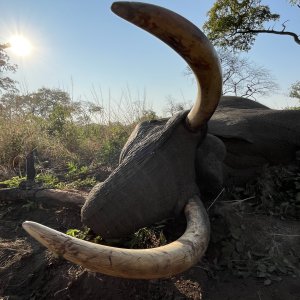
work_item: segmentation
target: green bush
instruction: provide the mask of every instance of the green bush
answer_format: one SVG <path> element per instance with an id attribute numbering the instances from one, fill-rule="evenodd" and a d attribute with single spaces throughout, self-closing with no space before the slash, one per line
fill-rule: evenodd
<path id="1" fill-rule="evenodd" d="M 9 188 L 15 188 L 19 187 L 19 184 L 26 179 L 24 178 L 26 177 L 22 177 L 17 176 L 13 177 L 7 180 L 0 182 L 0 184 L 3 184 Z"/>
<path id="2" fill-rule="evenodd" d="M 111 124 L 108 128 L 107 132 L 107 136 L 104 138 L 103 143 L 100 149 L 99 155 L 98 155 L 100 163 L 113 167 L 114 167 L 118 164 L 119 158 L 121 151 L 129 136 L 129 129 L 128 127 L 118 123 L 114 124 Z"/>
<path id="3" fill-rule="evenodd" d="M 125 124 L 118 122 L 111 122 L 107 125 L 107 120 L 103 114 L 104 108 L 93 105 L 91 103 L 73 102 L 68 94 L 60 90 L 43 88 L 27 95 L 7 94 L 0 97 L 0 156 L 1 178 L 8 178 L 14 175 L 25 176 L 25 159 L 27 154 L 34 149 L 36 153 L 36 162 L 41 172 L 45 173 L 48 169 L 57 170 L 66 170 L 68 180 L 77 180 L 78 175 L 88 171 L 86 166 L 100 165 L 111 168 L 117 166 L 120 153 L 126 141 L 136 122 L 156 118 L 156 114 L 151 110 L 139 109 L 140 113 L 132 115 L 130 119 L 133 124 Z M 3 170 L 7 170 L 8 177 L 2 174 Z M 93 123 L 97 118 L 100 123 Z M 95 111 L 99 113 L 96 119 Z M 136 112 L 134 104 L 132 108 Z M 113 118 L 119 119 L 117 115 Z"/>

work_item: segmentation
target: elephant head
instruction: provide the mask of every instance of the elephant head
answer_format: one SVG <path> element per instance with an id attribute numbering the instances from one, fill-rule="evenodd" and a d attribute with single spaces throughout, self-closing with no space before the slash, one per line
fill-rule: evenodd
<path id="1" fill-rule="evenodd" d="M 209 223 L 207 215 L 199 197 L 200 192 L 197 184 L 195 163 L 198 149 L 206 137 L 207 123 L 213 114 L 219 102 L 222 86 L 221 70 L 216 52 L 207 38 L 198 28 L 181 16 L 164 8 L 153 5 L 133 2 L 117 2 L 112 5 L 112 11 L 119 16 L 149 32 L 174 49 L 189 65 L 195 74 L 198 85 L 198 92 L 195 103 L 190 111 L 180 113 L 168 120 L 153 121 L 141 123 L 132 133 L 121 154 L 120 164 L 104 182 L 94 187 L 82 209 L 82 222 L 106 239 L 124 236 L 150 224 L 175 215 L 184 210 L 187 218 L 187 228 L 183 236 L 173 243 L 158 248 L 137 250 L 117 248 L 94 244 L 73 238 L 37 223 L 26 221 L 23 225 L 25 230 L 50 250 L 73 262 L 94 271 L 120 277 L 149 279 L 170 276 L 183 271 L 195 264 L 205 252 L 209 239 Z"/>

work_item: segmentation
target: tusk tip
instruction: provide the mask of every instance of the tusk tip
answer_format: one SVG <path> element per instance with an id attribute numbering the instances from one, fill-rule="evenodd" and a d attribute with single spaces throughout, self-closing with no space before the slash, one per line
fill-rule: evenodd
<path id="1" fill-rule="evenodd" d="M 43 225 L 37 223 L 32 221 L 26 221 L 22 223 L 22 225 L 23 229 L 30 235 L 36 239 L 39 235 L 39 231 L 41 231 Z"/>
<path id="2" fill-rule="evenodd" d="M 128 6 L 128 2 L 124 1 L 119 1 L 117 2 L 113 2 L 111 6 L 111 10 L 116 14 L 120 16 L 123 16 L 126 12 L 127 11 L 126 7 Z"/>
<path id="3" fill-rule="evenodd" d="M 27 232 L 31 230 L 33 224 L 31 223 L 34 223 L 30 221 L 26 221 L 22 223 L 22 225 L 23 229 L 27 231 Z"/>
<path id="4" fill-rule="evenodd" d="M 111 11 L 120 17 L 128 21 L 129 22 L 134 23 L 134 19 L 138 19 L 142 16 L 140 16 L 143 11 L 143 8 L 145 5 L 147 10 L 148 8 L 154 6 L 149 4 L 137 2 L 123 1 L 112 2 L 114 3 L 111 6 Z"/>

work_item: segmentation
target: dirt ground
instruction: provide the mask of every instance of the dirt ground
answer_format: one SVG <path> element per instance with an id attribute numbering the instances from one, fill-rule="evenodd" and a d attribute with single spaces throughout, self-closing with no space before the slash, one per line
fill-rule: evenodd
<path id="1" fill-rule="evenodd" d="M 10 202 L 0 202 L 0 299 L 18 300 L 37 299 L 144 299 L 214 299 L 273 300 L 286 299 L 293 300 L 300 299 L 299 269 L 300 253 L 300 226 L 298 218 L 284 218 L 272 215 L 263 214 L 244 205 L 247 201 L 238 201 L 224 202 L 220 200 L 209 211 L 212 227 L 212 235 L 210 245 L 206 255 L 200 263 L 184 273 L 174 277 L 160 280 L 128 280 L 110 277 L 100 274 L 92 273 L 61 258 L 56 258 L 26 234 L 21 225 L 23 221 L 28 220 L 36 221 L 64 232 L 71 228 L 81 228 L 79 207 L 59 207 L 50 203 L 38 203 L 26 201 Z"/>

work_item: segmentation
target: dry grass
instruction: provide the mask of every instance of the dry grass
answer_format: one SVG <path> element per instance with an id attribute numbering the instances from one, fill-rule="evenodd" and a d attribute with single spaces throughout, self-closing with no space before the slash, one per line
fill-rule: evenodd
<path id="1" fill-rule="evenodd" d="M 137 122 L 155 116 L 146 101 L 146 93 L 139 93 L 133 94 L 127 86 L 117 102 L 110 93 L 108 101 L 103 100 L 102 94 L 93 93 L 94 102 L 68 102 L 65 107 L 59 104 L 56 110 L 49 106 L 49 112 L 43 116 L 34 114 L 20 106 L 14 106 L 13 95 L 9 106 L 0 106 L 0 179 L 5 180 L 17 175 L 24 176 L 25 156 L 35 148 L 36 160 L 41 168 L 61 169 L 66 168 L 68 162 L 73 162 L 80 166 L 87 166 L 99 164 L 114 168 L 117 164 L 120 152 L 132 130 Z M 15 97 L 23 98 L 16 95 Z"/>

